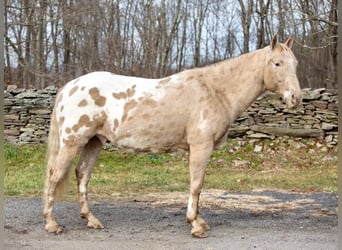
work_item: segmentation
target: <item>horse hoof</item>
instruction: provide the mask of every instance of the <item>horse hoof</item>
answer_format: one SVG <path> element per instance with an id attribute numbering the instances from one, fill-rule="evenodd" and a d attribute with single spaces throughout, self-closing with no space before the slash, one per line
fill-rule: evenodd
<path id="1" fill-rule="evenodd" d="M 95 222 L 93 221 L 89 221 L 87 225 L 89 227 L 87 228 L 99 229 L 103 229 L 104 227 L 99 221 Z"/>
<path id="2" fill-rule="evenodd" d="M 51 225 L 47 225 L 45 226 L 45 230 L 49 233 L 53 233 L 58 234 L 62 233 L 63 229 L 62 227 L 57 224 L 53 224 Z"/>
<path id="3" fill-rule="evenodd" d="M 196 238 L 204 238 L 208 237 L 208 235 L 204 229 L 200 229 L 202 230 L 195 230 L 197 231 L 193 230 L 191 232 L 192 236 Z"/>
<path id="4" fill-rule="evenodd" d="M 196 220 L 197 220 L 198 223 L 205 231 L 210 230 L 210 226 L 205 222 L 205 220 L 198 216 Z"/>
<path id="5" fill-rule="evenodd" d="M 203 228 L 205 231 L 212 229 L 210 227 L 207 223 L 203 223 L 205 224 L 200 224 Z"/>

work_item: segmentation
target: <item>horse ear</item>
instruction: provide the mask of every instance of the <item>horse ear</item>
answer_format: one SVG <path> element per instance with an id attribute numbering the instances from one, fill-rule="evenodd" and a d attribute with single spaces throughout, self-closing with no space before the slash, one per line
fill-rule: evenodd
<path id="1" fill-rule="evenodd" d="M 287 40 L 286 39 L 285 45 L 289 48 L 291 49 L 293 45 L 294 39 L 292 35 L 291 34 Z"/>
<path id="2" fill-rule="evenodd" d="M 277 40 L 277 36 L 275 34 L 272 39 L 271 47 L 272 51 L 276 46 L 278 42 Z"/>

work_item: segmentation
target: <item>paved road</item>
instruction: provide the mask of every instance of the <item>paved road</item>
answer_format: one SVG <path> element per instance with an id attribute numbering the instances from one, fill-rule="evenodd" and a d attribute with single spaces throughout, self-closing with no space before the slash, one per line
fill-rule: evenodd
<path id="1" fill-rule="evenodd" d="M 132 199 L 100 199 L 96 202 L 92 202 L 92 210 L 107 228 L 100 230 L 92 230 L 87 228 L 84 220 L 79 217 L 79 208 L 77 202 L 60 202 L 56 207 L 56 216 L 58 220 L 66 229 L 62 235 L 50 235 L 43 230 L 44 224 L 41 213 L 42 207 L 42 201 L 38 198 L 5 198 L 5 249 L 144 249 L 204 249 L 208 250 L 221 249 L 307 249 L 311 250 L 320 249 L 324 250 L 337 249 L 337 196 L 333 194 L 323 193 L 306 194 L 288 193 L 277 191 L 264 191 L 248 193 L 230 193 L 222 191 L 209 190 L 202 194 L 201 213 L 212 228 L 209 232 L 209 237 L 205 239 L 195 239 L 190 236 L 190 225 L 185 223 L 186 203 L 187 194 L 179 193 L 150 195 Z"/>

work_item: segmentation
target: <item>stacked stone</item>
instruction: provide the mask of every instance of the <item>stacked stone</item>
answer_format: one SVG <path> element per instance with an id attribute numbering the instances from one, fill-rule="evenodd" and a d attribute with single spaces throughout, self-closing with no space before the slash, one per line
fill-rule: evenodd
<path id="1" fill-rule="evenodd" d="M 265 138 L 273 139 L 278 136 L 301 137 L 317 137 L 325 140 L 329 147 L 337 146 L 338 136 L 338 95 L 337 90 L 317 89 L 303 89 L 303 103 L 301 108 L 294 110 L 289 110 L 278 95 L 267 92 L 256 100 L 232 125 L 229 131 L 229 137 L 240 137 L 260 139 Z M 55 87 L 51 86 L 41 90 L 25 89 L 16 88 L 15 86 L 8 86 L 4 93 L 4 131 L 5 139 L 12 143 L 41 143 L 47 141 L 50 119 L 57 90 Z"/>
<path id="2" fill-rule="evenodd" d="M 338 95 L 337 90 L 329 90 L 323 88 L 319 89 L 303 89 L 303 102 L 300 108 L 293 110 L 288 109 L 279 96 L 269 92 L 260 97 L 234 122 L 229 132 L 229 136 L 233 137 L 242 136 L 249 138 L 268 138 L 272 139 L 276 136 L 313 137 L 317 137 L 325 140 L 327 145 L 331 147 L 337 145 L 338 137 Z"/>
<path id="3" fill-rule="evenodd" d="M 12 85 L 8 87 L 6 91 L 4 91 L 4 135 L 6 140 L 12 143 L 42 143 L 47 141 L 51 112 L 52 111 L 56 93 L 57 92 L 56 88 L 51 86 L 41 90 L 29 89 L 28 90 L 22 89 Z"/>

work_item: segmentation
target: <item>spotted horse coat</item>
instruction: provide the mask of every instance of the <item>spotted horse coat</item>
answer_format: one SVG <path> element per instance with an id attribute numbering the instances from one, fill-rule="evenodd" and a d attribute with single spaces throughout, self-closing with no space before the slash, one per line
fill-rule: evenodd
<path id="1" fill-rule="evenodd" d="M 49 135 L 46 180 L 44 192 L 44 208 L 43 213 L 46 221 L 45 228 L 48 232 L 59 233 L 63 230 L 54 218 L 53 211 L 55 198 L 62 192 L 75 156 L 81 152 L 76 170 L 81 216 L 87 218 L 89 228 L 103 228 L 102 224 L 89 209 L 87 188 L 93 168 L 104 143 L 110 141 L 119 148 L 135 152 L 166 152 L 181 148 L 189 151 L 190 192 L 186 217 L 192 227 L 191 234 L 196 237 L 206 237 L 209 226 L 199 214 L 198 203 L 207 164 L 215 147 L 226 140 L 229 126 L 252 102 L 267 89 L 283 96 L 285 102 L 290 109 L 301 104 L 301 92 L 296 74 L 297 61 L 291 50 L 294 39 L 290 38 L 284 43 L 280 43 L 274 37 L 271 46 L 202 68 L 189 69 L 162 79 L 150 79 L 124 76 L 106 72 L 95 72 L 80 77 L 67 83 L 58 93 L 52 115 Z"/>

